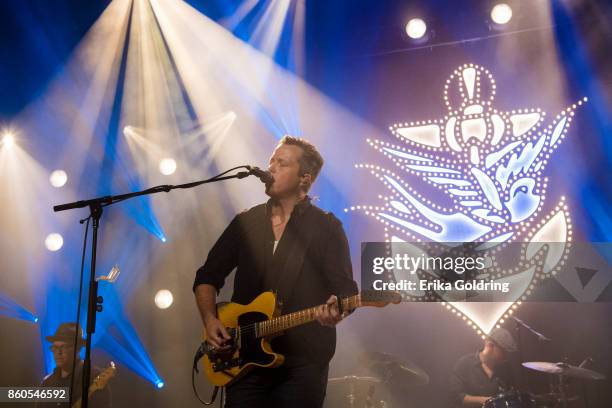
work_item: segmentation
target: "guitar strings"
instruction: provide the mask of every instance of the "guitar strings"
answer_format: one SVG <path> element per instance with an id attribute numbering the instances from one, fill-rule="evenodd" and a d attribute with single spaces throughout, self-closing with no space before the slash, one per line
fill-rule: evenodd
<path id="1" fill-rule="evenodd" d="M 243 331 L 248 331 L 255 337 L 257 337 L 257 330 L 256 325 L 261 323 L 274 321 L 279 320 L 294 313 L 270 319 L 261 321 L 261 322 L 250 323 L 244 326 L 240 326 L 237 328 L 240 335 L 241 336 L 244 334 Z M 351 300 L 357 300 L 361 297 L 359 294 L 352 297 L 346 299 L 350 305 Z M 233 327 L 234 331 L 237 329 Z M 309 308 L 305 310 L 310 310 Z"/>

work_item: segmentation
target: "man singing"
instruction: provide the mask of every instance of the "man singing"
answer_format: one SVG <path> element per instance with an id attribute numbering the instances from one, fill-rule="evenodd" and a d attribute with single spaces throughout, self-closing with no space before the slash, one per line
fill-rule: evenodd
<path id="1" fill-rule="evenodd" d="M 256 206 L 236 216 L 222 234 L 208 254 L 206 262 L 197 272 L 194 284 L 196 300 L 206 331 L 207 339 L 212 346 L 221 349 L 228 346 L 229 336 L 223 325 L 216 317 L 216 296 L 229 273 L 236 267 L 232 301 L 243 304 L 249 303 L 262 292 L 269 290 L 278 291 L 284 314 L 321 304 L 326 304 L 317 310 L 316 317 L 319 324 L 312 323 L 291 329 L 272 341 L 273 350 L 286 356 L 285 364 L 277 368 L 256 368 L 227 388 L 226 407 L 321 407 L 324 399 L 330 361 L 335 351 L 336 335 L 335 325 L 342 319 L 337 306 L 337 297 L 357 294 L 357 284 L 353 281 L 348 242 L 341 223 L 335 216 L 316 207 L 307 194 L 323 166 L 323 160 L 316 147 L 304 139 L 285 136 L 276 147 L 269 162 L 269 170 L 275 180 L 266 185 L 266 193 L 270 198 L 267 203 Z"/>

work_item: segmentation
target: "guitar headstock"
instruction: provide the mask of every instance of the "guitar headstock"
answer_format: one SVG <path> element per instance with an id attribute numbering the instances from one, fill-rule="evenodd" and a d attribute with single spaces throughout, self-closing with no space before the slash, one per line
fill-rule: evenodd
<path id="1" fill-rule="evenodd" d="M 402 298 L 400 293 L 395 291 L 375 290 L 366 290 L 361 292 L 360 297 L 360 302 L 361 306 L 383 307 L 389 304 L 396 304 L 400 303 Z"/>
<path id="2" fill-rule="evenodd" d="M 90 386 L 88 391 L 92 392 L 103 389 L 107 384 L 110 379 L 115 376 L 116 372 L 116 367 L 115 363 L 111 361 L 109 367 L 102 371 L 99 375 L 95 377 Z"/>

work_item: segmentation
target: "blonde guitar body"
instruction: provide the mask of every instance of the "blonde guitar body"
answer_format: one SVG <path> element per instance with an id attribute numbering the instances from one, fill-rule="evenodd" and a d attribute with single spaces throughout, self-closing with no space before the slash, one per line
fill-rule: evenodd
<path id="1" fill-rule="evenodd" d="M 241 343 L 240 347 L 233 350 L 229 353 L 221 354 L 209 353 L 204 356 L 204 372 L 211 383 L 217 386 L 226 386 L 237 380 L 255 366 L 271 368 L 281 365 L 284 361 L 284 356 L 273 352 L 269 342 L 274 336 L 269 336 L 261 338 L 246 338 L 246 332 L 236 339 Z M 271 292 L 264 292 L 247 305 L 233 303 L 217 304 L 217 311 L 218 319 L 228 328 L 237 330 L 240 326 L 245 327 L 254 323 L 272 319 L 278 315 L 276 296 Z M 235 361 L 238 365 L 221 370 L 215 369 L 225 361 Z M 206 334 L 204 330 L 204 340 L 206 340 Z"/>

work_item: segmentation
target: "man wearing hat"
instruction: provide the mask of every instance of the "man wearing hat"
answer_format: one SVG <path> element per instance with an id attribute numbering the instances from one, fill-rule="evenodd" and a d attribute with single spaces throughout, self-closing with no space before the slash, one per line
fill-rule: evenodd
<path id="1" fill-rule="evenodd" d="M 83 362 L 79 357 L 79 352 L 85 345 L 85 341 L 82 328 L 75 323 L 62 323 L 58 328 L 53 336 L 47 336 L 46 340 L 51 343 L 50 348 L 52 352 L 56 367 L 52 373 L 44 378 L 40 386 L 43 387 L 70 387 L 73 381 L 72 392 L 72 400 L 73 404 L 80 399 L 82 392 L 82 385 Z M 111 406 L 111 396 L 108 386 L 103 389 L 97 391 L 92 394 L 89 400 L 91 406 L 95 408 L 106 408 Z M 92 382 L 100 372 L 99 369 L 93 368 L 90 377 Z M 50 406 L 63 406 L 68 407 L 68 403 L 58 403 Z M 73 364 L 75 355 L 75 337 L 77 349 L 76 353 L 78 360 Z M 72 374 L 73 366 L 75 370 L 74 382 Z"/>
<path id="2" fill-rule="evenodd" d="M 456 363 L 450 379 L 450 387 L 451 407 L 481 407 L 491 397 L 501 392 L 508 390 L 515 386 L 510 366 L 507 359 L 508 353 L 517 352 L 517 347 L 513 337 L 508 331 L 502 328 L 496 328 L 485 338 L 483 347 L 480 351 L 463 356 Z"/>

